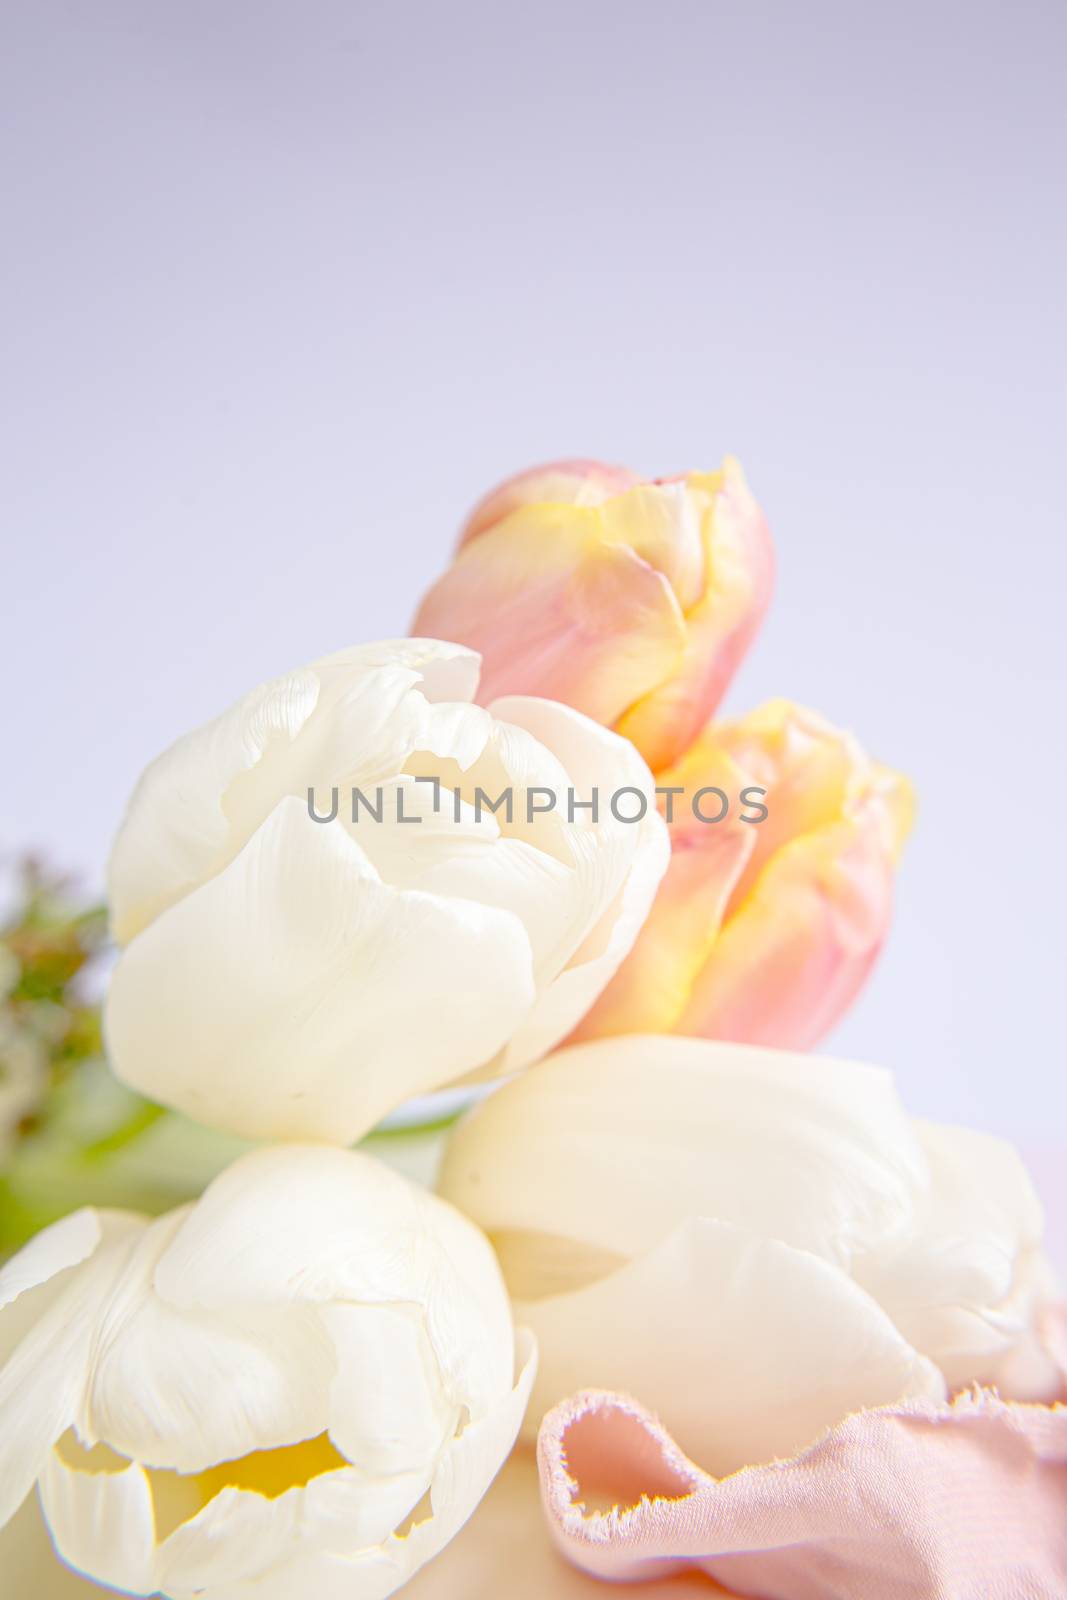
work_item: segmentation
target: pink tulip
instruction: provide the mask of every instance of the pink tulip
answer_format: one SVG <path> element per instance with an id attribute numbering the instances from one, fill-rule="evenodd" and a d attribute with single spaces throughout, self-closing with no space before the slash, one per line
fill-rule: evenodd
<path id="1" fill-rule="evenodd" d="M 911 786 L 900 775 L 873 762 L 852 737 L 803 707 L 778 699 L 735 722 L 711 725 L 676 766 L 658 775 L 658 786 L 683 790 L 671 803 L 672 860 L 651 912 L 630 955 L 572 1037 L 582 1039 L 632 1032 L 667 1032 L 799 1049 L 811 1048 L 839 1020 L 866 981 L 888 932 L 892 911 L 895 864 L 912 818 Z M 691 796 L 713 786 L 730 798 L 730 811 L 720 823 L 708 823 L 695 816 Z M 752 823 L 737 799 L 749 788 L 763 790 L 767 819 Z"/>
<path id="2" fill-rule="evenodd" d="M 527 471 L 504 483 L 477 505 L 462 533 L 455 562 L 422 600 L 412 632 L 470 645 L 484 658 L 479 697 L 485 705 L 503 695 L 530 694 L 563 701 L 631 738 L 654 770 L 676 759 L 692 742 L 717 706 L 767 608 L 773 579 L 773 555 L 767 525 L 736 461 L 728 457 L 719 471 L 646 482 L 625 469 L 587 461 L 563 461 Z"/>

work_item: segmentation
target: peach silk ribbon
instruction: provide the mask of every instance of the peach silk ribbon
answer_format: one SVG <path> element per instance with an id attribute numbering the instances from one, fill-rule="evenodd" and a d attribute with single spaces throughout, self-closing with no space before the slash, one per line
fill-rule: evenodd
<path id="1" fill-rule="evenodd" d="M 636 1401 L 619 1394 L 588 1390 L 552 1409 L 542 1424 L 537 1448 L 542 1498 L 551 1534 L 563 1555 L 592 1576 L 615 1580 L 656 1579 L 685 1568 L 699 1568 L 736 1595 L 771 1600 L 1064 1600 L 1067 1595 L 1067 1406 L 1006 1403 L 990 1390 L 972 1389 L 943 1404 L 910 1402 L 851 1415 L 794 1458 L 746 1468 L 719 1480 L 687 1458 L 655 1418 Z M 1067 1305 L 1047 1318 L 1046 1343 L 1067 1377 Z"/>

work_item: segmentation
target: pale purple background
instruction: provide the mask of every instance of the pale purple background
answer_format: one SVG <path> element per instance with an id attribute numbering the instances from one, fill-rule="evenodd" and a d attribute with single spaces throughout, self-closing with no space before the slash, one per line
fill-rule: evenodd
<path id="1" fill-rule="evenodd" d="M 1064 1026 L 1064 577 L 1065 10 L 1057 5 L 547 3 L 35 2 L 7 9 L 3 32 L 4 254 L 4 700 L 0 846 L 39 845 L 96 881 L 125 796 L 146 758 L 259 679 L 348 642 L 404 631 L 419 589 L 441 567 L 465 505 L 500 474 L 557 453 L 590 453 L 659 474 L 740 454 L 777 534 L 781 577 L 774 612 L 730 705 L 782 692 L 811 702 L 916 777 L 923 811 L 905 863 L 896 932 L 877 979 L 832 1046 L 894 1066 L 914 1109 L 1055 1144 L 1067 1138 Z"/>

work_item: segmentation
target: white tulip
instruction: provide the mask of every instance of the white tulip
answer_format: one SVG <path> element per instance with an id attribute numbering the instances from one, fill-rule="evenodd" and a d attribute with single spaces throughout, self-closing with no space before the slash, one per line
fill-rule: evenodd
<path id="1" fill-rule="evenodd" d="M 360 1153 L 296 1144 L 246 1154 L 210 1185 L 199 1202 L 152 1221 L 126 1213 L 79 1211 L 36 1237 L 0 1274 L 0 1527 L 13 1516 L 35 1482 L 58 1551 L 71 1566 L 120 1591 L 185 1600 L 376 1600 L 391 1593 L 451 1538 L 473 1510 L 513 1445 L 536 1366 L 529 1334 L 513 1335 L 507 1297 L 492 1251 L 474 1226 L 442 1201 Z"/>
<path id="2" fill-rule="evenodd" d="M 716 1475 L 795 1452 L 852 1411 L 915 1396 L 938 1397 L 972 1381 L 997 1383 L 1006 1397 L 1044 1399 L 1058 1394 L 1059 1380 L 1033 1333 L 1035 1313 L 1052 1288 L 1041 1248 L 1041 1209 L 1014 1150 L 993 1137 L 913 1121 L 902 1112 L 889 1075 L 877 1068 L 737 1045 L 652 1036 L 611 1039 L 566 1049 L 492 1095 L 456 1127 L 446 1149 L 438 1188 L 485 1229 L 500 1256 L 518 1318 L 537 1333 L 541 1363 L 527 1422 L 534 1431 L 547 1407 L 587 1386 L 627 1391 L 656 1413 L 687 1452 Z"/>
<path id="3" fill-rule="evenodd" d="M 219 719 L 181 739 L 148 768 L 135 792 L 112 852 L 108 883 L 115 935 L 124 948 L 105 1012 L 112 1065 L 127 1084 L 198 1119 L 252 1137 L 354 1141 L 403 1101 L 471 1074 L 511 1070 L 546 1052 L 571 1030 L 609 980 L 636 937 L 666 866 L 670 845 L 652 799 L 652 777 L 629 743 L 561 704 L 527 699 L 503 700 L 487 711 L 471 704 L 480 665 L 473 651 L 434 641 L 405 640 L 346 650 L 253 691 Z M 626 787 L 647 798 L 640 823 L 618 820 L 608 800 Z M 339 814 L 326 824 L 311 818 L 309 788 L 319 816 L 329 816 L 336 788 Z M 513 814 L 488 808 L 510 788 Z M 599 789 L 598 819 L 581 804 Z M 618 809 L 627 817 L 640 809 L 632 794 Z"/>

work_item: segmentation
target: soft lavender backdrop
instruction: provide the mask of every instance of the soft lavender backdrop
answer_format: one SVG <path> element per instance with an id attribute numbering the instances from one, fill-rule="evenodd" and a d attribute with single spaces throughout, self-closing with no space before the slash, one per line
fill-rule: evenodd
<path id="1" fill-rule="evenodd" d="M 902 879 L 898 927 L 877 979 L 833 1046 L 895 1067 L 914 1108 L 1054 1146 L 1067 1139 L 1064 1027 L 1064 559 L 1066 11 L 1054 4 L 746 4 L 539 0 L 537 5 L 148 0 L 42 1 L 6 11 L 0 103 L 5 161 L 3 711 L 0 849 L 36 843 L 97 881 L 122 801 L 146 757 L 261 678 L 349 641 L 403 631 L 420 587 L 441 566 L 465 505 L 501 473 L 556 453 L 592 453 L 659 473 L 739 453 L 771 519 L 781 552 L 778 602 L 730 704 L 783 692 L 810 701 L 916 777 L 924 806 Z"/>

